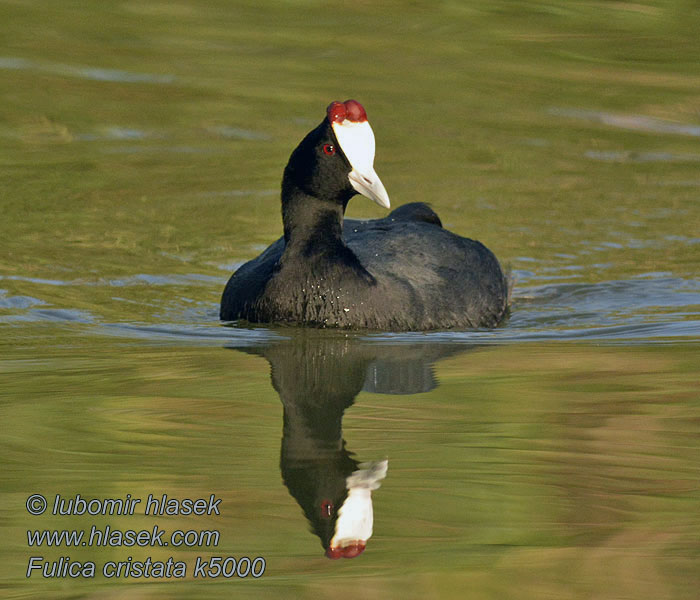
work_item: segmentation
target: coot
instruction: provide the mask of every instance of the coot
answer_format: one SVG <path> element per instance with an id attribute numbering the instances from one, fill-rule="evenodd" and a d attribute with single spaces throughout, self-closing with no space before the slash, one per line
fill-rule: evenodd
<path id="1" fill-rule="evenodd" d="M 508 289 L 506 278 L 494 254 L 478 241 L 465 238 L 444 229 L 437 214 L 425 203 L 412 203 L 399 207 L 384 218 L 373 220 L 343 219 L 349 199 L 358 192 L 387 208 L 391 205 L 386 191 L 374 169 L 375 139 L 362 105 L 354 100 L 329 104 L 325 119 L 305 137 L 291 155 L 283 175 L 281 196 L 284 236 L 267 248 L 261 255 L 240 267 L 229 280 L 222 295 L 220 314 L 221 320 L 244 320 L 255 323 L 276 323 L 309 326 L 402 331 L 496 326 L 507 313 Z"/>

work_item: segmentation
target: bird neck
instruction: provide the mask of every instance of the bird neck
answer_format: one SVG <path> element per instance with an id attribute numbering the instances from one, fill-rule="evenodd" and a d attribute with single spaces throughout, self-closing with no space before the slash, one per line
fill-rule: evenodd
<path id="1" fill-rule="evenodd" d="M 322 199 L 306 193 L 295 187 L 283 189 L 282 198 L 282 214 L 284 229 L 285 244 L 288 249 L 300 250 L 308 255 L 317 252 L 325 253 L 345 246 L 342 238 L 344 213 L 346 202 L 335 202 Z"/>

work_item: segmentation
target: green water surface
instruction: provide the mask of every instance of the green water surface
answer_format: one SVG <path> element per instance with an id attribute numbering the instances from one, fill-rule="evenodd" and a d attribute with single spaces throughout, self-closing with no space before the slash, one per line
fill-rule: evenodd
<path id="1" fill-rule="evenodd" d="M 694 599 L 700 586 L 700 84 L 700 9 L 695 1 L 401 1 L 340 3 L 307 1 L 49 2 L 0 0 L 0 465 L 0 596 L 8 598 L 353 598 Z M 378 142 L 375 165 L 394 205 L 429 200 L 449 229 L 485 242 L 514 274 L 512 317 L 497 331 L 388 335 L 222 327 L 217 318 L 219 297 L 229 273 L 280 236 L 279 180 L 290 151 L 322 118 L 328 102 L 354 97 L 365 105 Z M 342 423 L 346 448 L 360 461 L 388 459 L 388 475 L 374 495 L 374 533 L 362 557 L 330 562 L 279 472 L 283 405 L 270 365 L 298 371 L 311 399 L 359 381 Z M 160 496 L 222 499 L 219 516 L 31 516 L 24 505 L 30 495 L 107 498 Z M 86 529 L 108 525 L 121 529 L 217 530 L 218 547 L 28 547 L 27 530 Z M 189 565 L 184 579 L 25 577 L 31 556 L 97 562 L 173 558 Z M 267 570 L 259 579 L 194 579 L 195 560 L 212 556 L 265 557 Z M 383 217 L 383 210 L 359 196 L 348 207 L 352 217 Z"/>

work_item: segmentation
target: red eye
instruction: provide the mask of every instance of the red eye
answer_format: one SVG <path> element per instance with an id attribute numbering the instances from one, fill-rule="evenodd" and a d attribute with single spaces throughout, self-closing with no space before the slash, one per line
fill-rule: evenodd
<path id="1" fill-rule="evenodd" d="M 330 156 L 335 154 L 336 150 L 334 145 L 330 144 L 326 144 L 323 146 L 323 150 L 325 154 Z"/>
<path id="2" fill-rule="evenodd" d="M 328 499 L 324 499 L 321 504 L 321 518 L 331 518 L 334 506 L 332 502 Z"/>

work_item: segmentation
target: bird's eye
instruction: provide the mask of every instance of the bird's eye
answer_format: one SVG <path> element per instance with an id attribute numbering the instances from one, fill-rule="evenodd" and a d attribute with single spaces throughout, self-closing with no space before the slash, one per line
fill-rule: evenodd
<path id="1" fill-rule="evenodd" d="M 321 517 L 326 519 L 331 517 L 333 512 L 334 506 L 332 500 L 324 499 L 321 504 Z"/>
<path id="2" fill-rule="evenodd" d="M 330 144 L 326 144 L 323 146 L 323 150 L 325 154 L 331 156 L 335 154 L 336 150 L 334 145 Z"/>

